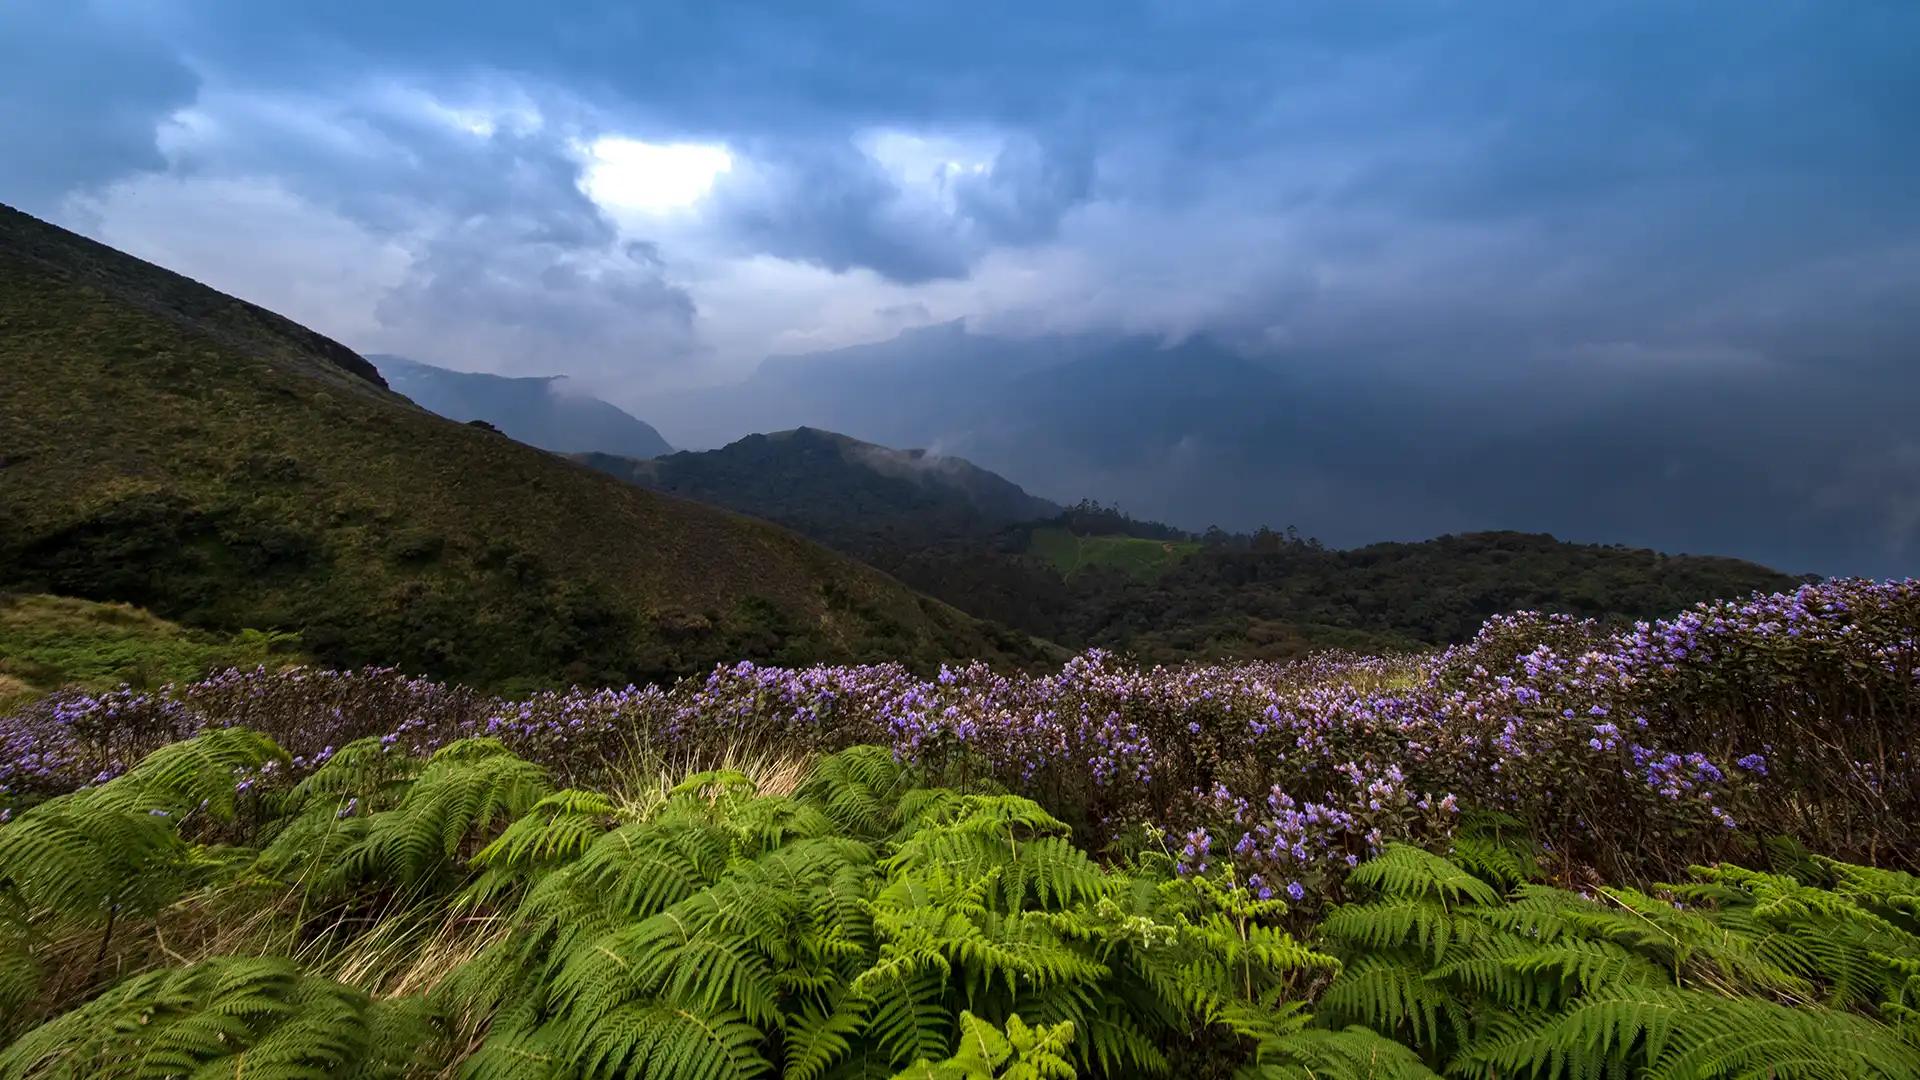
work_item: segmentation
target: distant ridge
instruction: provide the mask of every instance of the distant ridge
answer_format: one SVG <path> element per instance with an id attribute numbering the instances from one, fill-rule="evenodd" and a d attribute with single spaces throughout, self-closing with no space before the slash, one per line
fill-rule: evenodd
<path id="1" fill-rule="evenodd" d="M 133 603 L 191 627 L 230 632 L 245 627 L 298 631 L 303 651 L 327 665 L 387 664 L 491 687 L 675 677 L 741 658 L 795 663 L 893 658 L 924 666 L 951 658 L 1033 656 L 1043 651 L 1025 636 L 997 630 L 780 528 L 630 486 L 494 432 L 437 417 L 385 388 L 377 370 L 341 345 L 285 319 L 8 208 L 0 208 L 0 589 Z"/>
<path id="2" fill-rule="evenodd" d="M 389 386 L 430 411 L 461 422 L 484 421 L 514 439 L 557 453 L 600 452 L 647 459 L 672 452 L 672 447 L 650 425 L 615 406 L 569 386 L 564 376 L 512 377 L 455 371 L 395 356 L 376 354 L 369 358 L 387 378 Z"/>
<path id="3" fill-rule="evenodd" d="M 643 461 L 598 454 L 578 455 L 578 460 L 640 486 L 703 501 L 780 523 L 842 550 L 871 554 L 878 546 L 917 546 L 992 534 L 1010 524 L 1055 516 L 1063 508 L 963 459 L 916 449 L 894 449 L 807 426 L 791 430 L 751 435 L 712 451 L 683 452 Z"/>

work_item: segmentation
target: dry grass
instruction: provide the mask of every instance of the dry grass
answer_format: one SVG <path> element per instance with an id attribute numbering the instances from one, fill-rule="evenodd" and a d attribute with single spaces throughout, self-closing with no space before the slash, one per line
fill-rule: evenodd
<path id="1" fill-rule="evenodd" d="M 302 947 L 294 956 L 304 967 L 383 998 L 429 993 L 440 985 L 451 973 L 503 938 L 508 927 L 500 916 L 441 906 L 428 911 L 401 910 L 372 921 L 363 931 L 341 923 Z"/>
<path id="2" fill-rule="evenodd" d="M 0 713 L 36 698 L 40 694 L 32 685 L 14 676 L 0 672 Z"/>
<path id="3" fill-rule="evenodd" d="M 705 772 L 733 772 L 745 777 L 758 795 L 785 796 L 795 792 L 813 767 L 813 755 L 758 741 L 730 742 L 718 751 L 690 752 L 683 747 L 659 748 L 637 740 L 628 745 L 613 770 L 608 791 L 622 815 L 639 821 L 650 817 L 666 800 L 670 792 L 690 778 Z"/>

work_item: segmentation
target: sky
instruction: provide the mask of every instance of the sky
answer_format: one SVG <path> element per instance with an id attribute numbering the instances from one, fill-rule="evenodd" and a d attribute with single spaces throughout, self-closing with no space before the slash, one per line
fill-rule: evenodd
<path id="1" fill-rule="evenodd" d="M 1920 539 L 1920 423 L 1920 298 L 1920 5 L 1907 0 L 1552 3 L 1501 0 L 793 2 L 580 3 L 7 0 L 0 11 L 0 199 L 274 309 L 360 349 L 502 375 L 566 372 L 617 403 L 743 377 L 765 356 L 838 348 L 954 320 L 988 335 L 1113 333 L 1216 341 L 1279 365 L 1369 370 L 1404 398 L 1430 386 L 1477 386 L 1522 429 L 1547 429 L 1595 397 L 1617 412 L 1671 415 L 1676 385 L 1698 406 L 1775 387 L 1736 448 L 1824 476 L 1803 497 L 1863 507 L 1894 567 Z"/>

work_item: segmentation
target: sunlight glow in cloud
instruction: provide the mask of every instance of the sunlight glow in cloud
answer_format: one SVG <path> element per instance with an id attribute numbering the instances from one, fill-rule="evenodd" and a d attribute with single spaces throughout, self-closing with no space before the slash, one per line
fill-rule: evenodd
<path id="1" fill-rule="evenodd" d="M 587 195 L 601 205 L 615 209 L 660 213 L 692 207 L 709 193 L 720 176 L 732 171 L 734 160 L 726 146 L 688 143 L 657 144 L 619 136 L 602 136 L 585 147 L 586 167 L 580 184 Z"/>
<path id="2" fill-rule="evenodd" d="M 907 131 L 895 129 L 872 129 L 857 135 L 855 144 L 905 190 L 930 193 L 941 199 L 951 211 L 951 184 L 960 177 L 982 175 L 988 171 L 999 148 L 998 138 Z"/>

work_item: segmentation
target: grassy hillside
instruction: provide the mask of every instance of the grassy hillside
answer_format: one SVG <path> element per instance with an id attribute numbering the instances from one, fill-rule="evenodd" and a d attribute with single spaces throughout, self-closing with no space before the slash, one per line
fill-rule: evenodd
<path id="1" fill-rule="evenodd" d="M 1315 648 L 1401 649 L 1463 641 L 1494 613 L 1534 608 L 1608 620 L 1643 619 L 1706 600 L 1793 587 L 1800 580 L 1745 560 L 1566 542 L 1544 534 L 1488 532 L 1340 550 L 1289 533 L 1197 536 L 1089 502 L 1063 509 L 1033 498 L 998 475 L 949 458 L 943 469 L 913 468 L 919 457 L 826 432 L 804 429 L 745 438 L 720 450 L 640 460 L 585 454 L 580 460 L 641 486 L 680 494 L 776 521 L 871 563 L 916 588 L 972 614 L 1072 647 L 1117 647 L 1157 661 L 1297 655 Z"/>
<path id="2" fill-rule="evenodd" d="M 0 588 L 133 603 L 185 624 L 229 634 L 242 628 L 295 629 L 318 659 L 341 664 L 389 663 L 486 684 L 586 679 L 617 681 L 675 674 L 736 657 L 789 660 L 894 657 L 926 663 L 949 656 L 999 656 L 1027 639 L 993 633 L 975 621 L 776 527 L 642 490 L 493 433 L 433 416 L 385 389 L 366 362 L 339 344 L 181 277 L 0 207 Z"/>
<path id="3" fill-rule="evenodd" d="M 1095 567 L 1112 569 L 1137 578 L 1155 578 L 1200 549 L 1199 543 L 1113 535 L 1080 536 L 1064 527 L 1043 527 L 1032 530 L 1028 551 L 1044 560 L 1064 576 L 1071 576 L 1082 570 Z"/>
<path id="4" fill-rule="evenodd" d="M 141 688 L 195 678 L 216 669 L 298 659 L 297 643 L 283 636 L 248 630 L 230 636 L 186 628 L 128 604 L 91 602 L 66 597 L 0 594 L 0 705 L 69 685 L 99 690 L 125 683 Z"/>

